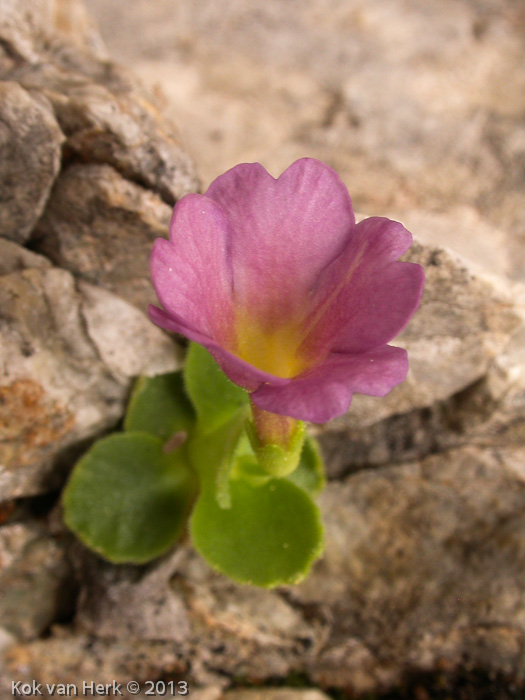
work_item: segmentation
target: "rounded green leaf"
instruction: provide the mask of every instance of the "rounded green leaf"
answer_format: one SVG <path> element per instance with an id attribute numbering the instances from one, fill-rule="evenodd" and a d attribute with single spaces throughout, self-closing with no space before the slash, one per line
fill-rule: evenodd
<path id="1" fill-rule="evenodd" d="M 181 431 L 188 432 L 194 423 L 196 417 L 191 403 L 184 390 L 182 371 L 149 377 L 143 376 L 138 379 L 133 390 L 128 406 L 124 424 L 125 431 L 142 431 L 147 432 L 167 440 L 176 433 Z"/>
<path id="2" fill-rule="evenodd" d="M 286 479 L 271 478 L 261 484 L 240 478 L 230 481 L 231 505 L 228 509 L 220 507 L 212 491 L 206 488 L 200 496 L 192 515 L 190 526 L 194 546 L 211 566 L 237 581 L 268 588 L 283 584 L 296 583 L 306 575 L 313 561 L 320 555 L 323 545 L 323 530 L 318 509 L 307 493 Z"/>
<path id="3" fill-rule="evenodd" d="M 197 413 L 201 431 L 205 432 L 212 431 L 228 420 L 241 408 L 247 404 L 249 400 L 247 392 L 230 381 L 222 371 L 214 359 L 206 349 L 195 343 L 191 343 L 186 358 L 184 373 L 184 379 L 186 390 L 194 406 Z"/>
<path id="4" fill-rule="evenodd" d="M 63 496 L 65 524 L 89 547 L 110 561 L 117 563 L 144 563 L 160 555 L 173 545 L 182 532 L 195 494 L 195 478 L 186 460 L 182 449 L 167 454 L 163 452 L 162 439 L 143 433 L 123 433 L 109 436 L 96 443 L 76 464 Z"/>

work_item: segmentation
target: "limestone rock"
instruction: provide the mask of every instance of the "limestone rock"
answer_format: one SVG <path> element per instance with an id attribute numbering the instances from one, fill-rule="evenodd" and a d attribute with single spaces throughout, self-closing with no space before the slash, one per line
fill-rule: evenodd
<path id="1" fill-rule="evenodd" d="M 56 488 L 83 444 L 114 425 L 121 419 L 131 382 L 136 374 L 168 371 L 178 365 L 177 347 L 126 299 L 144 310 L 152 295 L 147 262 L 152 239 L 166 233 L 171 208 L 169 204 L 198 185 L 192 164 L 182 149 L 176 131 L 156 107 L 155 97 L 130 74 L 107 60 L 99 37 L 80 0 L 0 0 L 0 319 L 2 338 L 0 349 L 0 500 L 31 495 Z M 5 240 L 26 243 L 34 232 L 38 220 L 44 257 Z M 64 269 L 52 267 L 51 260 L 85 278 L 82 283 Z M 98 289 L 88 282 L 105 285 L 108 290 Z M 120 299 L 111 294 L 112 290 L 123 293 Z"/>
<path id="2" fill-rule="evenodd" d="M 182 351 L 153 325 L 144 314 L 140 313 L 120 297 L 108 293 L 99 287 L 80 281 L 78 287 L 83 299 L 81 310 L 89 338 L 93 342 L 102 361 L 114 377 L 124 384 L 140 374 L 151 375 L 161 374 L 182 361 Z"/>
<path id="3" fill-rule="evenodd" d="M 43 210 L 60 166 L 61 146 L 64 138 L 50 107 L 46 102 L 37 96 L 33 96 L 15 82 L 0 82 L 0 235 L 19 242 L 26 241 Z"/>
<path id="4" fill-rule="evenodd" d="M 76 682 L 92 673 L 104 648 L 108 661 L 96 671 L 102 680 L 111 672 L 116 652 L 120 653 L 119 679 L 141 678 L 155 648 L 168 666 L 173 663 L 173 630 L 162 629 L 162 616 L 147 615 L 153 627 L 147 627 L 142 613 L 156 600 L 159 613 L 176 605 L 181 625 L 176 645 L 178 666 L 191 684 L 224 685 L 228 677 L 242 677 L 259 683 L 298 672 L 323 688 L 341 688 L 353 693 L 376 692 L 395 687 L 406 673 L 458 668 L 462 664 L 519 679 L 525 677 L 522 650 L 525 639 L 525 599 L 523 575 L 525 568 L 525 450 L 521 447 L 487 448 L 469 446 L 431 456 L 421 462 L 357 473 L 340 482 L 331 482 L 320 499 L 326 526 L 326 552 L 309 577 L 300 586 L 267 591 L 238 586 L 214 573 L 186 546 L 161 562 L 145 568 L 98 565 L 92 554 L 84 577 L 79 622 L 88 630 L 93 641 L 88 652 L 83 634 L 63 638 L 59 632 L 47 641 L 7 647 L 2 656 L 12 673 L 17 658 L 25 659 L 26 673 Z M 170 571 L 171 585 L 158 585 Z"/>
<path id="5" fill-rule="evenodd" d="M 125 683 L 131 679 L 143 682 L 167 674 L 184 678 L 188 667 L 180 658 L 175 647 L 162 642 L 141 642 L 137 640 L 107 641 L 80 634 L 72 635 L 59 629 L 57 634 L 48 639 L 40 639 L 28 644 L 11 644 L 4 649 L 0 659 L 0 689 L 8 698 L 11 691 L 11 678 L 30 682 L 37 677 L 46 683 L 74 683 L 82 691 L 84 681 L 112 685 L 113 681 Z"/>
<path id="6" fill-rule="evenodd" d="M 525 206 L 524 149 L 525 65 L 523 61 L 523 7 L 510 0 L 483 0 L 459 3 L 452 0 L 351 0 L 314 0 L 304 4 L 271 0 L 203 0 L 199 1 L 136 0 L 123 15 L 118 0 L 85 0 L 97 18 L 111 54 L 131 67 L 149 83 L 157 81 L 169 98 L 168 109 L 175 109 L 206 184 L 234 163 L 258 160 L 276 176 L 295 160 L 307 154 L 330 163 L 340 173 L 358 207 L 375 215 L 391 214 L 403 222 L 406 216 L 415 234 L 428 227 L 434 245 L 443 245 L 442 229 L 446 226 L 446 245 L 458 243 L 460 252 L 467 250 L 501 272 L 523 280 L 525 268 Z M 412 216 L 413 210 L 424 210 L 424 215 Z"/>
<path id="7" fill-rule="evenodd" d="M 102 290 L 95 290 L 87 285 L 78 290 L 70 273 L 53 267 L 36 267 L 0 276 L 0 324 L 2 335 L 0 350 L 0 422 L 2 438 L 0 442 L 0 498 L 5 499 L 38 493 L 56 487 L 60 474 L 56 467 L 56 460 L 66 449 L 90 438 L 112 426 L 121 418 L 133 374 L 168 371 L 178 365 L 177 351 L 173 343 L 142 314 L 131 306 Z M 137 340 L 126 342 L 131 332 L 137 333 Z M 111 339 L 116 337 L 118 341 L 110 348 Z"/>
<path id="8" fill-rule="evenodd" d="M 59 122 L 67 135 L 67 148 L 84 161 L 110 164 L 130 180 L 138 182 L 156 192 L 168 203 L 172 204 L 183 195 L 195 190 L 197 184 L 190 161 L 181 148 L 179 136 L 145 92 L 117 89 L 109 90 L 106 86 L 98 84 L 73 84 L 58 95 L 53 85 L 44 91 L 53 105 Z"/>
<path id="9" fill-rule="evenodd" d="M 523 677 L 525 670 L 519 649 L 525 640 L 523 577 L 525 568 L 525 520 L 522 512 L 525 500 L 524 446 L 504 449 L 463 448 L 430 457 L 421 463 L 355 474 L 342 484 L 331 484 L 321 498 L 327 526 L 327 549 L 323 559 L 310 578 L 293 593 L 298 604 L 330 606 L 334 621 L 329 640 L 314 666 L 313 679 L 325 686 L 354 685 L 353 669 L 369 675 L 368 684 L 363 676 L 362 690 L 396 683 L 403 668 L 431 669 L 441 662 L 451 668 L 463 663 Z M 354 641 L 369 651 L 365 665 L 353 649 Z"/>
<path id="10" fill-rule="evenodd" d="M 193 164 L 183 149 L 176 129 L 160 110 L 154 92 L 141 85 L 130 72 L 108 61 L 100 39 L 88 17 L 81 0 L 1 0 L 0 12 L 0 78 L 2 82 L 2 113 L 3 131 L 0 136 L 5 172 L 0 171 L 6 201 L 14 198 L 8 187 L 17 187 L 16 213 L 24 212 L 29 220 L 11 222 L 13 215 L 4 205 L 0 225 L 0 235 L 16 236 L 16 240 L 26 240 L 42 210 L 50 188 L 59 168 L 62 141 L 65 160 L 109 164 L 127 178 L 157 192 L 170 206 L 183 195 L 196 190 L 198 183 Z"/>
<path id="11" fill-rule="evenodd" d="M 495 358 L 485 375 L 459 392 L 430 406 L 391 416 L 365 427 L 348 425 L 344 430 L 336 431 L 325 430 L 319 436 L 331 478 L 339 478 L 360 468 L 385 465 L 419 459 L 429 454 L 468 444 L 498 447 L 525 445 L 525 328 L 521 327 L 514 335 L 502 353 Z"/>
<path id="12" fill-rule="evenodd" d="M 150 281 L 148 260 L 155 238 L 167 235 L 172 210 L 157 195 L 124 178 L 108 165 L 75 165 L 64 170 L 59 177 L 44 215 L 39 223 L 35 239 L 39 250 L 47 254 L 56 264 L 66 268 L 87 281 L 95 283 L 119 295 L 145 311 L 148 303 L 156 300 Z"/>
<path id="13" fill-rule="evenodd" d="M 146 567 L 115 567 L 102 561 L 79 546 L 73 552 L 81 586 L 77 622 L 81 630 L 105 639 L 148 640 L 162 640 L 176 643 L 182 659 L 192 659 L 192 682 L 201 685 L 217 681 L 221 674 L 251 674 L 256 677 L 266 678 L 266 668 L 275 675 L 286 675 L 291 669 L 291 658 L 309 649 L 319 647 L 316 638 L 317 624 L 309 625 L 286 599 L 274 593 L 237 585 L 215 573 L 187 546 L 179 546 L 175 552 Z"/>
<path id="14" fill-rule="evenodd" d="M 181 598 L 170 592 L 169 582 L 177 568 L 183 554 L 181 550 L 177 550 L 154 564 L 145 567 L 127 566 L 112 567 L 77 543 L 72 547 L 71 556 L 76 566 L 78 579 L 82 584 L 77 610 L 77 623 L 82 630 L 100 637 L 111 639 L 132 637 L 138 639 L 171 641 L 179 644 L 188 637 L 189 631 L 188 613 Z"/>
<path id="15" fill-rule="evenodd" d="M 74 599 L 75 584 L 71 568 L 66 557 L 65 549 L 58 539 L 50 538 L 46 529 L 38 524 L 13 523 L 0 527 L 0 616 L 2 627 L 18 639 L 33 639 L 46 632 L 51 624 L 61 617 L 70 615 Z"/>
<path id="16" fill-rule="evenodd" d="M 151 189 L 170 205 L 184 195 L 197 189 L 198 183 L 193 164 L 181 146 L 180 137 L 172 124 L 160 111 L 155 94 L 139 83 L 130 72 L 87 52 L 82 53 L 71 51 L 50 52 L 40 63 L 18 63 L 4 72 L 3 79 L 18 82 L 24 89 L 41 95 L 51 106 L 65 136 L 64 153 L 67 159 L 88 163 L 106 163 L 118 170 L 125 178 Z"/>
<path id="17" fill-rule="evenodd" d="M 51 261 L 46 257 L 33 252 L 7 239 L 0 238 L 0 276 L 25 269 L 36 267 L 52 267 Z"/>
<path id="18" fill-rule="evenodd" d="M 328 700 L 328 696 L 318 690 L 314 689 L 274 688 L 253 688 L 249 689 L 236 689 L 228 691 L 225 695 L 225 700 Z"/>
<path id="19" fill-rule="evenodd" d="M 79 49 L 87 49 L 98 54 L 103 58 L 106 52 L 100 35 L 81 0 L 0 0 L 0 35 L 4 39 L 3 48 L 9 57 L 37 63 L 42 54 L 49 50 L 50 46 L 63 42 L 69 42 Z"/>

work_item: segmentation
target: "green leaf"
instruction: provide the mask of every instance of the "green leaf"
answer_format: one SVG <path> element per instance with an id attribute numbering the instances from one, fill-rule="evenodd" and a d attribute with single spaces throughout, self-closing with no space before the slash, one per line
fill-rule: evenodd
<path id="1" fill-rule="evenodd" d="M 207 350 L 196 343 L 191 343 L 186 358 L 184 376 L 186 390 L 196 410 L 201 432 L 211 432 L 227 421 L 241 408 L 248 404 L 249 399 L 247 392 L 230 381 Z"/>
<path id="2" fill-rule="evenodd" d="M 313 561 L 320 555 L 323 545 L 323 530 L 318 509 L 306 492 L 286 479 L 270 478 L 259 484 L 240 478 L 230 481 L 231 507 L 225 510 L 219 506 L 211 490 L 205 489 L 199 497 L 190 522 L 190 528 L 194 546 L 212 567 L 239 582 L 268 588 L 283 584 L 296 583 L 306 575 Z"/>
<path id="3" fill-rule="evenodd" d="M 299 465 L 296 470 L 287 477 L 291 481 L 311 495 L 314 496 L 320 493 L 324 487 L 326 482 L 324 466 L 319 446 L 317 442 L 314 438 L 307 434 L 300 457 Z"/>
<path id="4" fill-rule="evenodd" d="M 176 433 L 181 431 L 188 432 L 191 428 L 195 421 L 195 412 L 189 399 L 184 390 L 182 371 L 149 377 L 140 377 L 136 383 L 129 402 L 124 424 L 125 431 L 142 431 L 150 433 L 159 437 L 166 441 Z"/>
<path id="5" fill-rule="evenodd" d="M 145 433 L 133 432 L 112 435 L 97 442 L 76 464 L 63 496 L 66 524 L 87 546 L 114 563 L 144 563 L 160 555 L 173 545 L 182 533 L 196 491 L 195 478 L 187 462 L 183 448 L 168 454 L 163 452 L 163 444 L 160 438 Z"/>

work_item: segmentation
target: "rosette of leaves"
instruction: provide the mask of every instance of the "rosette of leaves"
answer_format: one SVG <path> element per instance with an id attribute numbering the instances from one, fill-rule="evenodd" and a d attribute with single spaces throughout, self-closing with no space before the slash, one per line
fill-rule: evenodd
<path id="1" fill-rule="evenodd" d="M 176 544 L 188 530 L 194 547 L 213 568 L 239 582 L 265 587 L 294 583 L 302 579 L 323 549 L 323 529 L 315 498 L 324 485 L 324 472 L 318 446 L 309 435 L 304 441 L 298 466 L 291 474 L 279 477 L 269 473 L 261 467 L 248 436 L 250 412 L 248 392 L 230 382 L 207 351 L 197 344 L 191 344 L 184 371 L 139 379 L 131 396 L 122 431 L 99 440 L 75 465 L 63 496 L 65 522 L 84 544 L 111 562 L 142 564 L 160 556 Z"/>

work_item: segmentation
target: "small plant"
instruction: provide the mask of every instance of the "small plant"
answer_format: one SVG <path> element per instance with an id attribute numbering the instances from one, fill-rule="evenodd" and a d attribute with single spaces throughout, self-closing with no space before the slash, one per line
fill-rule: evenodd
<path id="1" fill-rule="evenodd" d="M 163 309 L 150 307 L 150 318 L 159 325 L 191 339 L 184 372 L 139 379 L 130 401 L 122 433 L 101 440 L 77 463 L 64 494 L 65 522 L 87 545 L 111 561 L 141 563 L 159 556 L 176 542 L 188 521 L 193 546 L 216 569 L 240 582 L 266 587 L 299 582 L 323 549 L 323 530 L 315 498 L 324 485 L 324 471 L 318 446 L 306 431 L 304 421 L 325 422 L 347 411 L 354 393 L 382 396 L 405 379 L 408 368 L 407 351 L 386 344 L 403 329 L 419 303 L 425 279 L 421 266 L 397 261 L 411 244 L 411 234 L 399 223 L 375 216 L 356 224 L 348 191 L 333 170 L 317 160 L 301 158 L 275 180 L 258 164 L 240 164 L 214 181 L 205 195 L 189 194 L 176 204 L 168 240 L 157 239 L 151 258 L 152 280 Z"/>

